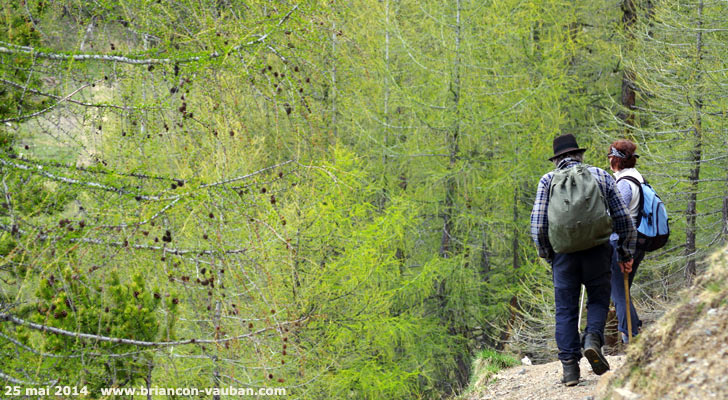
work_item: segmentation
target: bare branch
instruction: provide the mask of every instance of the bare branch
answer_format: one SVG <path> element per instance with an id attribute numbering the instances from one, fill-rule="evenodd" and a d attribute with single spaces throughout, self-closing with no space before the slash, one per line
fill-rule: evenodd
<path id="1" fill-rule="evenodd" d="M 232 178 L 217 182 L 201 185 L 200 189 L 218 186 L 245 179 L 250 177 L 272 169 L 277 168 L 290 163 L 295 160 L 287 160 L 287 161 L 271 166 L 262 169 L 239 177 Z"/>
<path id="2" fill-rule="evenodd" d="M 292 9 L 281 18 L 276 26 L 276 28 L 280 27 L 286 20 L 288 20 L 292 13 L 297 9 L 299 5 L 297 3 Z M 244 46 L 249 46 L 254 44 L 263 42 L 272 32 L 272 29 L 253 41 L 247 42 Z M 231 50 L 233 51 L 241 49 L 243 45 L 239 45 L 232 48 Z"/>
<path id="3" fill-rule="evenodd" d="M 126 111 L 144 109 L 139 107 L 125 106 L 121 106 L 109 104 L 101 104 L 87 103 L 67 98 L 66 97 L 65 101 L 83 106 L 89 107 L 104 108 L 112 108 L 124 110 Z M 59 101 L 63 99 L 62 97 L 47 93 L 42 92 L 32 88 L 24 86 L 20 84 L 7 80 L 0 78 L 0 82 L 10 85 L 19 89 L 25 90 L 31 93 L 41 96 L 52 98 Z"/>
<path id="4" fill-rule="evenodd" d="M 21 46 L 17 46 L 10 44 L 13 48 L 0 46 L 0 53 L 9 54 L 28 54 L 34 57 L 55 60 L 65 61 L 69 60 L 78 61 L 97 61 L 114 62 L 139 65 L 166 64 L 174 64 L 188 63 L 217 58 L 222 55 L 215 51 L 209 54 L 202 56 L 196 56 L 178 59 L 170 58 L 137 58 L 99 54 L 60 54 L 56 53 L 40 52 L 31 47 Z"/>
<path id="5" fill-rule="evenodd" d="M 218 344 L 252 337 L 268 331 L 276 329 L 275 327 L 267 327 L 245 334 L 219 339 L 190 339 L 174 341 L 156 342 L 144 341 L 129 339 L 111 337 L 86 333 L 74 332 L 58 328 L 27 321 L 6 313 L 0 313 L 0 320 L 8 321 L 18 325 L 25 326 L 32 329 L 81 339 L 121 344 L 125 344 L 142 347 L 165 347 L 178 345 L 199 344 Z M 304 317 L 297 320 L 291 321 L 280 322 L 279 325 L 290 325 L 305 321 L 309 317 Z"/>
<path id="6" fill-rule="evenodd" d="M 150 350 L 145 350 L 123 353 L 92 353 L 86 352 L 79 354 L 64 355 L 40 352 L 0 332 L 0 336 L 19 347 L 27 351 L 42 357 L 55 358 L 69 359 L 87 357 L 98 357 L 121 358 L 142 354 Z"/>
<path id="7" fill-rule="evenodd" d="M 124 189 L 111 186 L 95 182 L 87 182 L 61 176 L 58 176 L 44 171 L 42 166 L 37 166 L 33 167 L 6 160 L 0 157 L 0 163 L 9 167 L 23 170 L 42 175 L 56 181 L 58 181 L 69 184 L 74 184 L 103 190 L 128 195 L 133 195 L 142 200 L 161 200 L 162 198 L 155 196 L 139 195 Z M 180 196 L 173 196 L 167 200 L 175 199 Z"/>
<path id="8" fill-rule="evenodd" d="M 15 378 L 0 371 L 0 379 L 4 379 L 8 381 L 17 385 L 32 386 L 56 385 L 57 381 L 51 381 L 43 383 L 34 382 L 30 381 L 25 381 Z"/>

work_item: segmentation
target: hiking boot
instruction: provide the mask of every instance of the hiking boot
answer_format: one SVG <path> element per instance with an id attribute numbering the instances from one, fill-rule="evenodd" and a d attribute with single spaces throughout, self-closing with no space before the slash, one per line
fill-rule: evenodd
<path id="1" fill-rule="evenodd" d="M 580 372 L 579 363 L 577 359 L 572 359 L 570 360 L 562 361 L 563 371 L 563 375 L 562 382 L 567 386 L 576 386 L 579 382 Z"/>
<path id="2" fill-rule="evenodd" d="M 602 344 L 599 335 L 592 333 L 586 333 L 584 339 L 584 349 L 583 353 L 592 367 L 593 372 L 597 375 L 601 375 L 608 371 L 610 367 L 606 359 L 602 353 L 601 348 Z"/>

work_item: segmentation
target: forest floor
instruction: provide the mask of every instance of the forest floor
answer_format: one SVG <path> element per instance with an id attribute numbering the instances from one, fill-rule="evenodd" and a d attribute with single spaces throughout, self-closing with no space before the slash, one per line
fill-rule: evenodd
<path id="1" fill-rule="evenodd" d="M 613 372 L 622 366 L 625 356 L 606 356 L 612 370 L 599 377 L 593 373 L 587 360 L 583 357 L 580 363 L 581 375 L 580 383 L 573 387 L 566 387 L 561 383 L 562 369 L 560 361 L 537 365 L 521 365 L 502 370 L 493 377 L 495 381 L 478 391 L 463 398 L 470 400 L 483 400 L 487 399 L 510 400 L 591 400 L 599 398 L 597 395 L 607 383 Z"/>

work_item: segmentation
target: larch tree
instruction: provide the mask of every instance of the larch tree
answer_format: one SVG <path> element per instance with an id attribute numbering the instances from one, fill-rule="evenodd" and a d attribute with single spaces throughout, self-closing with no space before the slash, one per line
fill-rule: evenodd
<path id="1" fill-rule="evenodd" d="M 638 13 L 639 21 L 633 28 L 636 43 L 634 51 L 629 55 L 629 68 L 634 69 L 637 92 L 636 118 L 634 136 L 642 146 L 641 162 L 667 204 L 672 216 L 672 240 L 665 252 L 675 256 L 665 259 L 674 267 L 664 270 L 669 275 L 675 274 L 675 268 L 684 272 L 686 280 L 690 282 L 698 271 L 697 261 L 704 252 L 723 239 L 725 174 L 725 130 L 723 122 L 725 107 L 725 58 L 726 44 L 725 3 L 712 1 L 674 2 L 652 1 L 643 4 Z"/>
<path id="2" fill-rule="evenodd" d="M 29 0 L 2 5 L 0 40 L 0 256 L 0 378 L 18 385 L 86 385 L 93 391 L 106 386 L 285 387 L 300 398 L 438 398 L 466 386 L 471 352 L 484 346 L 520 350 L 539 359 L 552 347 L 548 269 L 537 259 L 527 227 L 537 179 L 550 168 L 551 140 L 562 131 L 576 132 L 591 164 L 606 167 L 601 148 L 626 131 L 640 144 L 646 170 L 667 200 L 674 228 L 671 247 L 652 256 L 646 275 L 662 282 L 684 268 L 692 277 L 702 247 L 723 240 L 728 229 L 723 116 L 725 105 L 725 4 L 718 2 L 615 2 L 358 0 L 347 4 L 325 1 Z"/>

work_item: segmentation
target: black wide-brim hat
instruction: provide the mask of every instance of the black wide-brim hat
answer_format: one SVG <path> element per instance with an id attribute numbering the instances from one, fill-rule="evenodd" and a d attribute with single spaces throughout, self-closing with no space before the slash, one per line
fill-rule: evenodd
<path id="1" fill-rule="evenodd" d="M 588 149 L 583 148 L 579 148 L 576 139 L 573 134 L 565 134 L 555 138 L 553 141 L 553 147 L 554 155 L 548 159 L 552 160 L 564 154 L 578 151 L 583 152 Z"/>

